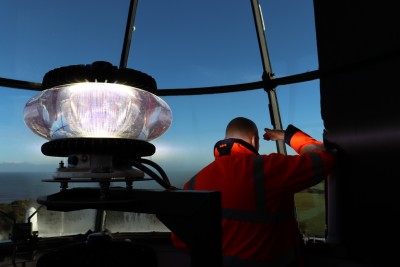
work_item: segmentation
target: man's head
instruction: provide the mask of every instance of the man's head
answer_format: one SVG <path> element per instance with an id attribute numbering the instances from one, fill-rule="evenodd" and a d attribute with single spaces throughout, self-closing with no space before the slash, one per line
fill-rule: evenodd
<path id="1" fill-rule="evenodd" d="M 255 123 L 249 119 L 242 117 L 237 117 L 230 121 L 227 126 L 226 131 L 225 139 L 232 138 L 243 139 L 241 140 L 245 141 L 250 144 L 258 151 L 259 149 L 259 138 L 258 129 Z"/>

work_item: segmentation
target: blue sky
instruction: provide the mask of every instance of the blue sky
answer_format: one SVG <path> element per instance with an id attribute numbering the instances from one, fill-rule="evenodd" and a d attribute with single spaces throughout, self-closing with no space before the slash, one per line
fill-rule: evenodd
<path id="1" fill-rule="evenodd" d="M 188 88 L 252 82 L 261 80 L 262 66 L 253 20 L 250 1 L 240 0 L 171 1 L 153 0 L 139 0 L 128 63 L 128 67 L 142 71 L 155 78 L 159 89 Z M 14 1 L 6 0 L 0 2 L 0 31 L 2 35 L 0 50 L 0 77 L 36 82 L 40 82 L 46 72 L 57 67 L 80 64 L 90 64 L 95 61 L 103 60 L 119 66 L 129 1 L 84 0 L 80 1 L 22 0 Z M 258 124 L 261 135 L 264 127 L 271 127 L 268 110 L 268 96 L 262 89 L 247 92 L 211 95 L 163 97 L 173 111 L 173 122 L 167 133 L 153 141 L 158 149 L 152 159 L 177 178 L 171 178 L 178 185 L 184 179 L 183 172 L 194 172 L 212 160 L 212 148 L 215 142 L 223 137 L 226 124 L 233 117 L 244 116 L 254 120 Z M 285 0 L 278 1 L 260 0 L 264 17 L 268 47 L 273 71 L 279 77 L 315 70 L 318 66 L 312 0 L 293 1 Z M 34 134 L 24 124 L 22 116 L 24 105 L 36 92 L 27 90 L 0 88 L 0 170 L 36 170 L 35 164 L 41 169 L 56 167 L 61 158 L 48 157 L 41 154 L 40 147 L 46 140 Z M 320 113 L 319 92 L 319 81 L 278 87 L 277 91 L 284 128 L 291 122 L 320 140 L 323 127 Z M 275 151 L 275 143 L 261 141 L 260 153 L 269 153 Z"/>

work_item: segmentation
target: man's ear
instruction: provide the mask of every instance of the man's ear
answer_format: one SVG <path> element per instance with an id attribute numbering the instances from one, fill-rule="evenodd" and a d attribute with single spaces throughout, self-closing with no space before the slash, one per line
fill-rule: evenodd
<path id="1" fill-rule="evenodd" d="M 259 148 L 259 137 L 255 135 L 253 135 L 251 139 L 251 144 L 258 152 Z"/>

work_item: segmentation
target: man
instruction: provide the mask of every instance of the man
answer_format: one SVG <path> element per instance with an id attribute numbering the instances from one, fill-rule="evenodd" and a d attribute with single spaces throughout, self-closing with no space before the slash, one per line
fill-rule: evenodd
<path id="1" fill-rule="evenodd" d="M 301 237 L 295 215 L 294 194 L 318 183 L 330 174 L 334 166 L 334 156 L 325 150 L 323 143 L 319 142 L 290 124 L 286 130 L 273 130 L 265 128 L 264 140 L 283 140 L 295 150 L 299 155 L 284 155 L 277 153 L 272 153 L 268 155 L 259 155 L 259 140 L 258 129 L 254 122 L 246 118 L 239 117 L 234 119 L 227 125 L 225 139 L 217 142 L 214 148 L 215 160 L 198 173 L 184 185 L 184 189 L 221 191 L 222 217 L 222 249 L 224 266 L 302 266 L 303 262 L 301 254 Z M 191 250 L 172 232 L 172 241 L 175 246 L 186 251 Z"/>

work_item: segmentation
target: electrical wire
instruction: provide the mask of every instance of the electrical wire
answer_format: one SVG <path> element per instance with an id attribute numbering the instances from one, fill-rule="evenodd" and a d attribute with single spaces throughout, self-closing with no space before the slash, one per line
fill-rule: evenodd
<path id="1" fill-rule="evenodd" d="M 147 174 L 163 187 L 166 189 L 171 189 L 172 187 L 168 179 L 168 178 L 165 180 L 149 168 L 145 166 L 142 162 L 134 161 L 132 161 L 131 164 L 133 166 Z M 151 162 L 152 161 L 147 162 L 147 160 L 143 160 L 147 163 Z M 153 164 L 157 166 L 159 166 L 152 162 L 151 164 Z M 158 168 L 162 169 L 160 167 L 156 167 Z M 141 161 L 144 159 L 140 159 Z M 156 170 L 159 171 L 158 169 Z"/>

